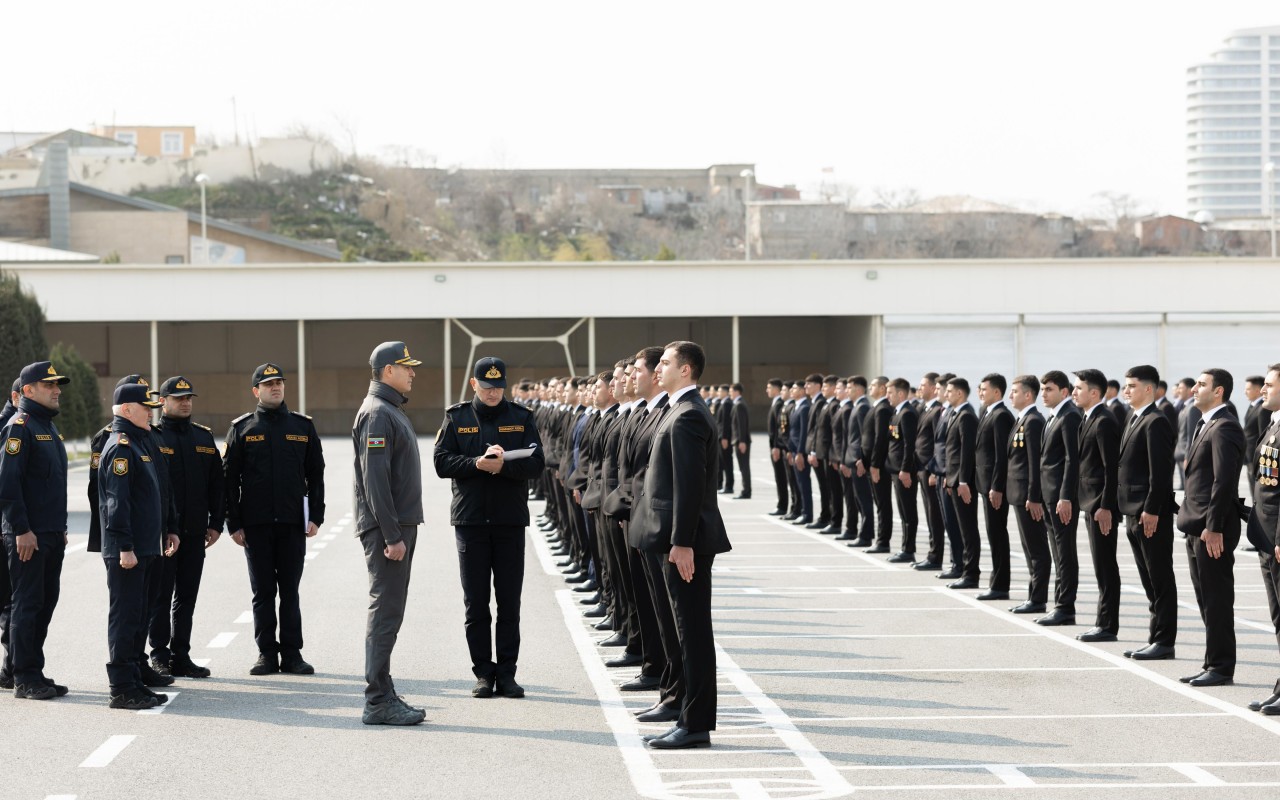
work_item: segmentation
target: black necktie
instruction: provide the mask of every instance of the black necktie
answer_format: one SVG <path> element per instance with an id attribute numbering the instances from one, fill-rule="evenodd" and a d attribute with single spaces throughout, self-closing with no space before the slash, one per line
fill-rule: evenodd
<path id="1" fill-rule="evenodd" d="M 1205 419 L 1201 418 L 1197 423 L 1196 427 L 1194 431 L 1192 441 L 1195 442 L 1198 438 L 1205 426 Z"/>

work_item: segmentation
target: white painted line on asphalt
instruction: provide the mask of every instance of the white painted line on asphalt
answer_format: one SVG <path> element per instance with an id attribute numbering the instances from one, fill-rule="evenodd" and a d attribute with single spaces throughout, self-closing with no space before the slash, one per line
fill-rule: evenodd
<path id="1" fill-rule="evenodd" d="M 898 668 L 876 669 L 842 669 L 796 670 L 781 669 L 775 670 L 746 670 L 750 674 L 798 674 L 819 674 L 823 675 L 838 674 L 911 674 L 948 673 L 1057 672 L 1100 671 L 1120 671 L 1120 667 L 1009 667 L 939 668 Z"/>
<path id="2" fill-rule="evenodd" d="M 193 658 L 192 661 L 195 665 L 203 667 L 207 667 L 212 660 L 211 658 Z"/>
<path id="3" fill-rule="evenodd" d="M 713 614 L 737 612 L 749 612 L 753 613 L 764 612 L 800 613 L 813 612 L 843 613 L 854 612 L 860 613 L 869 612 L 881 613 L 886 612 L 952 612 L 959 611 L 970 612 L 975 610 L 966 606 L 954 607 L 853 607 L 843 606 L 821 607 L 759 607 L 737 606 L 721 606 L 712 609 Z"/>
<path id="4" fill-rule="evenodd" d="M 1015 767 L 1009 765 L 991 764 L 984 766 L 988 771 L 999 779 L 1005 784 L 1009 786 L 1024 787 L 1033 787 L 1036 785 L 1034 781 Z"/>
<path id="5" fill-rule="evenodd" d="M 1174 770 L 1185 776 L 1198 785 L 1211 786 L 1220 786 L 1227 785 L 1226 781 L 1210 773 L 1201 767 L 1193 764 L 1182 763 L 1168 765 Z"/>
<path id="6" fill-rule="evenodd" d="M 157 715 L 161 714 L 169 707 L 172 702 L 181 692 L 173 691 L 166 691 L 168 699 L 164 704 L 150 709 L 145 709 L 135 712 L 140 715 Z"/>
<path id="7" fill-rule="evenodd" d="M 924 763 L 873 765 L 852 765 L 839 767 L 843 771 L 857 771 L 861 772 L 930 770 L 934 771 L 985 770 L 990 765 L 979 763 L 961 763 L 939 764 L 930 762 Z M 1153 768 L 1174 768 L 1180 765 L 1188 765 L 1181 762 L 1095 762 L 1093 763 L 1031 763 L 1010 765 L 1022 770 L 1054 768 L 1069 769 Z M 1193 766 L 1204 767 L 1252 768 L 1255 767 L 1280 767 L 1280 761 L 1249 761 L 1245 762 L 1198 762 Z M 1095 784 L 1073 784 L 1078 787 L 1093 788 Z M 868 785 L 859 788 L 873 788 Z"/>
<path id="8" fill-rule="evenodd" d="M 252 610 L 248 610 L 243 612 L 234 622 L 237 624 L 248 624 L 253 622 Z"/>
<path id="9" fill-rule="evenodd" d="M 1215 696 L 1159 674 L 1117 654 L 1106 651 L 1062 634 L 1052 629 L 1004 612 L 966 595 L 950 593 L 961 601 L 982 609 L 993 616 L 1076 650 L 1087 653 L 1155 684 L 1172 692 L 1227 713 L 1276 735 L 1280 735 L 1280 722 L 1256 713 Z M 943 586 L 936 591 L 948 592 Z"/>
<path id="10" fill-rule="evenodd" d="M 1014 789 L 1065 789 L 1078 791 L 1083 790 L 1120 789 L 1183 789 L 1195 785 L 1184 782 L 1118 783 L 1078 783 L 1036 783 L 1029 786 L 1013 786 L 1004 783 L 992 784 L 928 784 L 877 786 L 868 785 L 858 787 L 862 791 L 925 791 L 929 792 Z M 1280 787 L 1280 782 L 1241 782 L 1237 783 L 1224 783 L 1225 786 L 1240 787 Z"/>
<path id="11" fill-rule="evenodd" d="M 883 570 L 897 571 L 896 566 L 888 563 L 883 560 L 874 558 L 858 550 L 846 547 L 845 542 L 834 540 L 829 536 L 825 536 L 782 521 L 777 518 L 762 514 L 760 518 L 786 530 L 792 531 L 811 540 L 821 542 L 843 553 L 854 555 L 871 564 Z"/>
<path id="12" fill-rule="evenodd" d="M 328 545 L 328 541 L 318 541 L 313 544 L 312 547 L 317 550 L 326 548 Z"/>
<path id="13" fill-rule="evenodd" d="M 317 556 L 317 552 L 311 552 L 306 554 L 303 560 L 313 560 Z"/>
<path id="14" fill-rule="evenodd" d="M 718 574 L 748 574 L 771 573 L 793 573 L 798 572 L 827 574 L 832 573 L 847 573 L 866 572 L 877 573 L 881 570 L 865 566 L 844 566 L 838 565 L 830 566 L 794 565 L 759 566 L 723 566 L 717 565 L 712 567 L 712 572 Z"/>
<path id="15" fill-rule="evenodd" d="M 321 537 L 322 541 L 332 541 L 337 538 L 335 533 L 329 533 Z"/>
<path id="16" fill-rule="evenodd" d="M 67 546 L 65 552 L 67 553 L 76 552 L 87 549 L 87 541 L 73 544 Z"/>
<path id="17" fill-rule="evenodd" d="M 921 594 L 935 594 L 939 587 L 914 585 L 912 586 L 879 586 L 857 587 L 842 586 L 836 587 L 823 586 L 811 587 L 774 587 L 766 590 L 754 587 L 743 587 L 737 586 L 713 588 L 713 594 L 747 594 L 759 596 L 783 595 L 830 594 L 861 594 L 872 595 Z"/>
<path id="18" fill-rule="evenodd" d="M 959 633 L 921 634 L 882 634 L 876 633 L 856 634 L 762 633 L 760 634 L 738 634 L 716 635 L 717 640 L 776 639 L 974 639 L 997 638 L 1029 638 L 1037 635 L 1032 633 Z"/>
<path id="19" fill-rule="evenodd" d="M 816 723 L 851 722 L 916 721 L 920 722 L 985 721 L 1093 719 L 1137 719 L 1160 718 L 1211 717 L 1229 716 L 1222 712 L 1186 712 L 1180 713 L 1055 714 L 1034 715 L 875 715 L 840 717 L 815 717 L 793 718 L 798 725 Z"/>
<path id="20" fill-rule="evenodd" d="M 226 648 L 237 636 L 237 632 L 222 632 L 218 634 L 208 643 L 207 648 Z"/>
<path id="21" fill-rule="evenodd" d="M 98 748 L 85 759 L 79 766 L 83 768 L 99 768 L 108 766 L 129 744 L 137 738 L 135 735 L 116 735 L 110 737 Z"/>

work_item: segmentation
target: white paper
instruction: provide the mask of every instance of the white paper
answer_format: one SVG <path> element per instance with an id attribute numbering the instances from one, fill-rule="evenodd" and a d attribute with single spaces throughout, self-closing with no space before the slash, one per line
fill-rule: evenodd
<path id="1" fill-rule="evenodd" d="M 504 451 L 503 456 L 504 462 L 522 459 L 532 456 L 536 449 L 537 445 L 535 444 L 528 447 L 528 448 Z"/>
<path id="2" fill-rule="evenodd" d="M 305 494 L 302 500 L 302 509 L 304 534 L 309 528 L 310 521 L 309 512 L 309 498 Z"/>

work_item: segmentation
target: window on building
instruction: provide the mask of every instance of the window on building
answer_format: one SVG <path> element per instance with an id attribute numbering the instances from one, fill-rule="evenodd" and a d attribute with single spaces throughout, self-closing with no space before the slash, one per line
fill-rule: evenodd
<path id="1" fill-rule="evenodd" d="M 994 219 L 986 219 L 985 222 L 985 227 L 988 232 L 995 232 L 997 229 L 997 221 Z"/>
<path id="2" fill-rule="evenodd" d="M 116 131 L 113 135 L 115 141 L 125 144 L 136 146 L 137 142 L 137 133 L 134 131 Z"/>
<path id="3" fill-rule="evenodd" d="M 184 143 L 184 136 L 182 132 L 163 132 L 161 138 L 161 151 L 163 155 L 181 155 L 185 152 Z"/>
<path id="4" fill-rule="evenodd" d="M 866 216 L 863 220 L 863 227 L 864 231 L 874 234 L 877 230 L 877 219 L 873 216 Z"/>

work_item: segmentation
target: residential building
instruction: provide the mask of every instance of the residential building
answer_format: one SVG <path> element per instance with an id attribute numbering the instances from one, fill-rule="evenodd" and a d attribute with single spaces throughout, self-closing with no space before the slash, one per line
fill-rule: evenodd
<path id="1" fill-rule="evenodd" d="M 1275 172 L 1268 172 L 1266 165 L 1280 161 L 1280 26 L 1234 30 L 1207 61 L 1187 69 L 1187 165 L 1189 218 L 1208 211 L 1218 219 L 1257 217 L 1269 214 L 1276 197 Z"/>
<path id="2" fill-rule="evenodd" d="M 196 133 L 194 126 L 153 126 L 113 125 L 96 128 L 94 133 L 125 144 L 134 146 L 140 156 L 158 158 L 190 158 L 195 144 Z"/>

